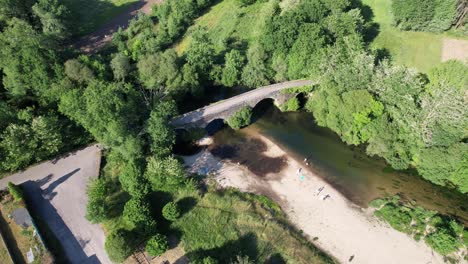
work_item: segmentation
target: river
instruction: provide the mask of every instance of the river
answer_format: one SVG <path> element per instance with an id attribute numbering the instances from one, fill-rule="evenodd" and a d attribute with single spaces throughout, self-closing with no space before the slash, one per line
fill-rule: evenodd
<path id="1" fill-rule="evenodd" d="M 366 207 L 371 200 L 381 197 L 398 194 L 406 201 L 413 201 L 424 208 L 436 210 L 444 214 L 449 214 L 457 217 L 466 224 L 468 223 L 467 196 L 453 190 L 432 184 L 414 173 L 394 171 L 381 159 L 367 156 L 364 149 L 360 147 L 349 146 L 342 142 L 338 136 L 329 129 L 317 126 L 311 114 L 304 112 L 291 112 L 283 113 L 273 106 L 262 106 L 260 111 L 256 109 L 256 121 L 251 125 L 239 131 L 235 131 L 226 127 L 214 134 L 214 146 L 220 147 L 229 145 L 231 146 L 237 142 L 245 148 L 252 150 L 258 142 L 248 140 L 247 133 L 260 133 L 274 142 L 295 159 L 302 161 L 306 158 L 311 169 L 345 195 L 349 200 L 362 207 Z M 242 152 L 242 159 L 246 160 L 258 158 L 261 153 L 251 152 Z M 275 160 L 265 166 L 275 166 Z"/>

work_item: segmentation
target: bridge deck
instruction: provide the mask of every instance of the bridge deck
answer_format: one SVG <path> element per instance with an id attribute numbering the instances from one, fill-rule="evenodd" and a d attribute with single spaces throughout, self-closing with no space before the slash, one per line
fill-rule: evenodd
<path id="1" fill-rule="evenodd" d="M 184 114 L 175 118 L 171 123 L 175 126 L 180 126 L 203 119 L 206 117 L 214 116 L 218 113 L 221 113 L 234 107 L 238 107 L 240 105 L 245 105 L 245 102 L 252 101 L 252 100 L 268 98 L 272 94 L 278 92 L 278 91 L 296 87 L 304 86 L 313 84 L 312 80 L 295 80 L 261 87 L 215 103 L 206 106 L 190 112 Z"/>

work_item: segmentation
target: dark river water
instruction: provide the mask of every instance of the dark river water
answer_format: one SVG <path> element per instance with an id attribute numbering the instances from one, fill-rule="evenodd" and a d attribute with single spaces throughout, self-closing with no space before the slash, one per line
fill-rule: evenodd
<path id="1" fill-rule="evenodd" d="M 363 148 L 349 146 L 342 142 L 339 137 L 330 130 L 316 125 L 311 114 L 304 112 L 293 112 L 283 113 L 271 105 L 260 110 L 256 109 L 256 121 L 251 125 L 243 130 L 262 134 L 277 144 L 291 156 L 301 161 L 307 158 L 311 169 L 342 192 L 348 199 L 365 208 L 371 200 L 381 197 L 398 194 L 405 200 L 413 201 L 427 209 L 433 209 L 445 214 L 449 214 L 457 217 L 466 224 L 468 223 L 467 196 L 455 191 L 432 184 L 414 173 L 394 171 L 382 159 L 368 157 Z M 229 146 L 233 146 L 236 142 L 251 152 L 244 152 L 237 161 L 245 161 L 262 158 L 255 150 L 259 149 L 258 142 L 249 139 L 242 130 L 238 132 L 226 127 L 214 135 L 214 148 L 222 151 L 224 146 L 228 151 L 219 155 L 232 155 L 231 159 L 236 157 L 234 153 L 229 154 Z M 278 167 L 281 160 L 273 161 L 263 160 L 264 167 Z"/>

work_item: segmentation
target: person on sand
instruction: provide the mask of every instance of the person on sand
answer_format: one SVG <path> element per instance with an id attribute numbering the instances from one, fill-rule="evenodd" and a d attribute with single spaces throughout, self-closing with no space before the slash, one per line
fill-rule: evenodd
<path id="1" fill-rule="evenodd" d="M 317 191 L 317 194 L 316 195 L 318 196 L 324 188 L 324 186 L 320 187 Z"/>
<path id="2" fill-rule="evenodd" d="M 332 197 L 328 194 L 326 194 L 323 199 L 323 200 L 327 200 L 325 199 Z"/>

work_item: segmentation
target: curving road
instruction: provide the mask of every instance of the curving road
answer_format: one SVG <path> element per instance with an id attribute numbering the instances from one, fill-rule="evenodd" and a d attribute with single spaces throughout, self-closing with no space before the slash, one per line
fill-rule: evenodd
<path id="1" fill-rule="evenodd" d="M 291 88 L 304 86 L 313 84 L 314 82 L 310 80 L 295 80 L 261 87 L 224 100 L 209 105 L 187 113 L 177 117 L 171 123 L 176 127 L 180 127 L 190 123 L 195 123 L 200 121 L 213 119 L 225 112 L 238 107 L 241 105 L 245 105 L 249 102 L 258 102 L 263 99 L 271 97 L 278 92 L 284 90 Z"/>

